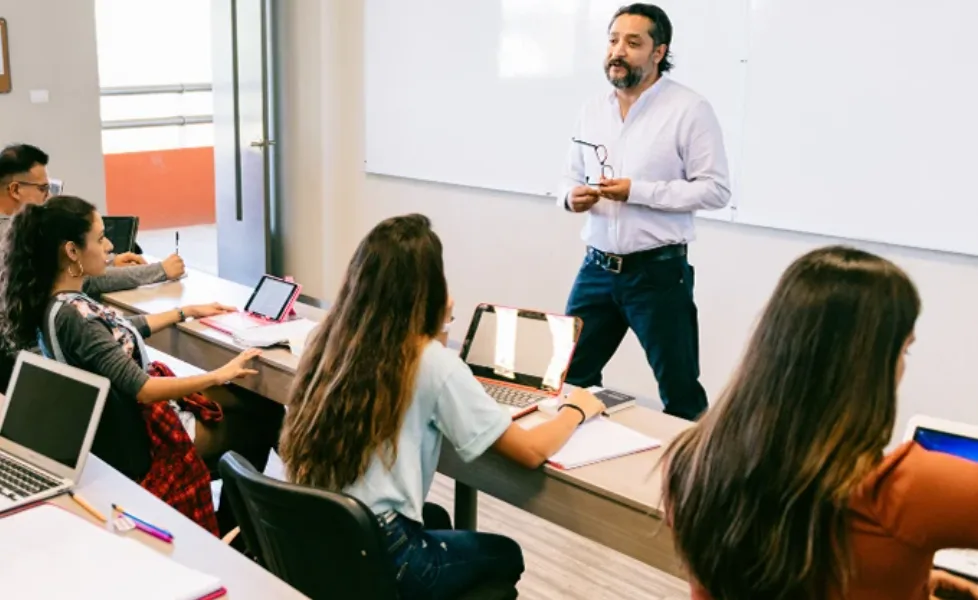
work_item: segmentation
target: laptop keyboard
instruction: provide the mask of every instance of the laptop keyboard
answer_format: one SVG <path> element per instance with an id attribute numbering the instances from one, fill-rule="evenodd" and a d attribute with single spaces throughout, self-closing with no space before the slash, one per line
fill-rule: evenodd
<path id="1" fill-rule="evenodd" d="M 538 393 L 511 387 L 491 384 L 483 382 L 483 386 L 490 397 L 502 404 L 519 408 L 524 408 L 544 399 L 545 397 Z"/>
<path id="2" fill-rule="evenodd" d="M 12 500 L 19 500 L 23 498 L 59 486 L 60 482 L 31 470 L 5 456 L 0 455 L 0 494 Z"/>

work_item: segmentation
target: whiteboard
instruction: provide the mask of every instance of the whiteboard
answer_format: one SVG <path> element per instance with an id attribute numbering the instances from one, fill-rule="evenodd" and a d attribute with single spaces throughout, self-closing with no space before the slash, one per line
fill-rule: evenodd
<path id="1" fill-rule="evenodd" d="M 611 89 L 603 72 L 610 18 L 621 4 L 620 0 L 376 0 L 367 0 L 365 29 L 366 171 L 372 173 L 542 196 L 556 195 L 575 123 L 584 102 Z M 670 76 L 708 98 L 721 121 L 731 167 L 734 198 L 738 197 L 740 149 L 744 116 L 747 0 L 664 0 L 660 3 L 674 23 L 674 68 Z M 716 218 L 730 218 L 730 209 L 699 214 Z"/>
<path id="2" fill-rule="evenodd" d="M 733 219 L 740 223 L 840 237 L 978 255 L 978 198 L 970 175 L 978 166 L 978 37 L 969 30 L 978 19 L 977 0 L 930 0 L 923 11 L 889 0 L 660 0 L 674 24 L 675 78 L 709 99 L 722 125 L 731 171 L 735 211 L 701 212 L 699 216 Z M 366 171 L 374 173 L 545 196 L 555 194 L 563 170 L 568 140 L 583 101 L 609 90 L 602 68 L 608 23 L 620 0 L 366 0 Z"/>
<path id="3" fill-rule="evenodd" d="M 978 166 L 978 63 L 978 37 L 971 31 L 978 20 L 978 3 L 974 0 L 930 0 L 914 9 L 906 2 L 887 0 L 756 0 L 751 15 L 744 153 L 743 201 L 737 219 L 743 222 L 805 232 L 978 255 L 978 193 L 971 177 Z"/>

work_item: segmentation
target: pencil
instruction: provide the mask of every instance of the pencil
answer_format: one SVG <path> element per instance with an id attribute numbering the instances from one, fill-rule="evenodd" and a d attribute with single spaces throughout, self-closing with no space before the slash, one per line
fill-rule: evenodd
<path id="1" fill-rule="evenodd" d="M 100 522 L 103 523 L 107 522 L 106 517 L 97 510 L 90 504 L 82 498 L 71 491 L 68 491 L 69 497 L 86 511 L 94 517 Z"/>

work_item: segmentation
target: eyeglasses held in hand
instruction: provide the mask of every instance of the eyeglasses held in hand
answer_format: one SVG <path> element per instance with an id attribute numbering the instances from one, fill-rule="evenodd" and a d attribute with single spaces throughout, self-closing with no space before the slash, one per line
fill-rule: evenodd
<path id="1" fill-rule="evenodd" d="M 572 142 L 588 147 L 593 149 L 601 168 L 601 174 L 604 179 L 615 179 L 615 173 L 612 165 L 607 163 L 608 157 L 608 151 L 605 145 L 595 144 L 576 138 L 572 138 Z M 597 185 L 598 182 L 593 182 L 586 177 L 586 183 L 589 185 Z"/>

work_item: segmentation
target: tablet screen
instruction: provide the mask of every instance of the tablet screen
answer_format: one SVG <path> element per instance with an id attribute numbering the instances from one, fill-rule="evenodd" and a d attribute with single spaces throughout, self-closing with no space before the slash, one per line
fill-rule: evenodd
<path id="1" fill-rule="evenodd" d="M 276 321 L 282 318 L 297 287 L 297 284 L 284 281 L 273 277 L 266 276 L 262 278 L 245 308 L 246 312 Z"/>

